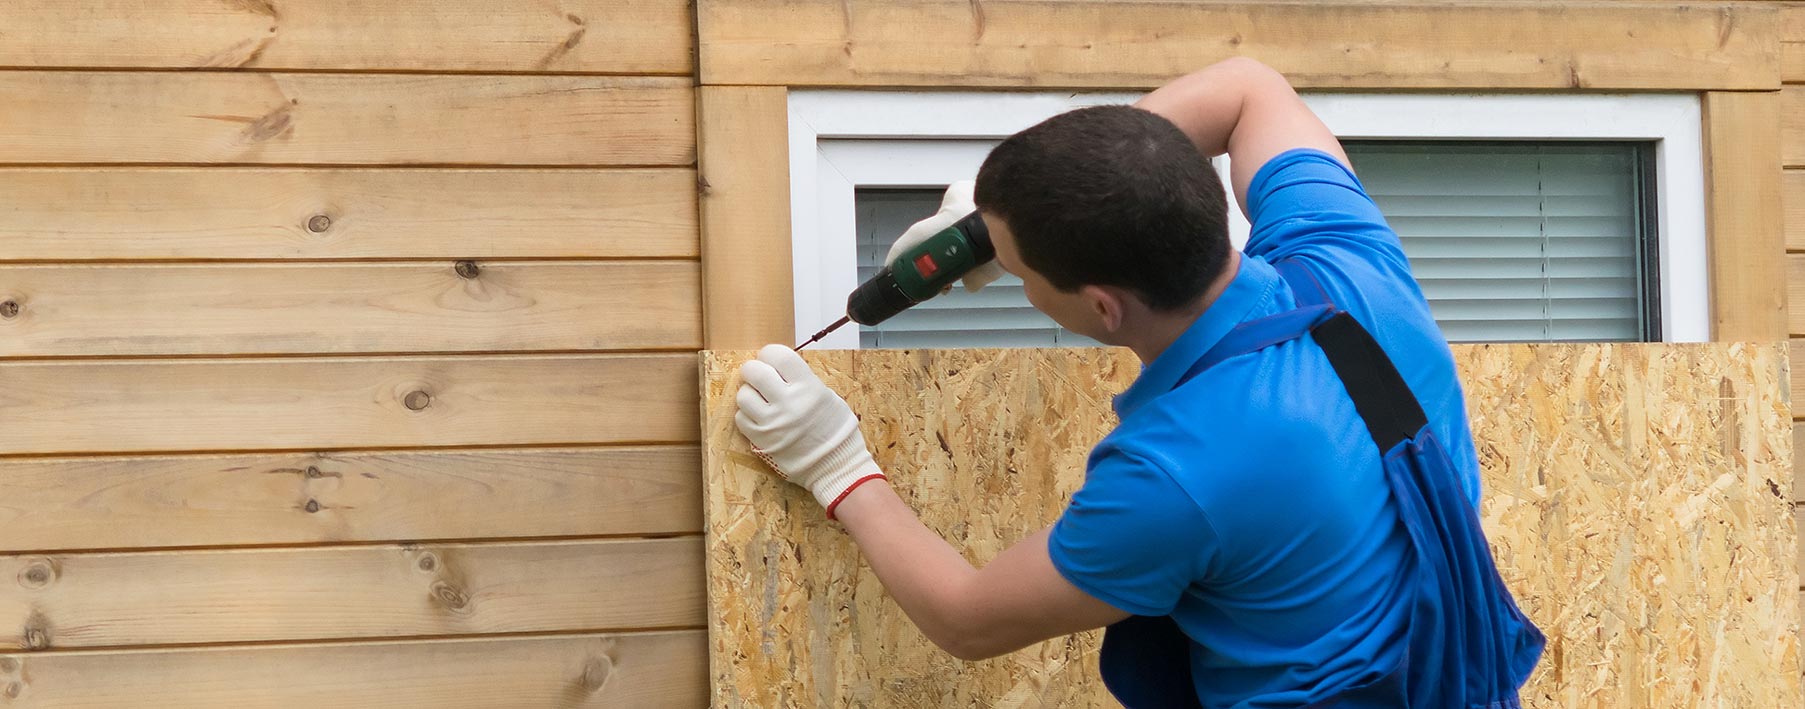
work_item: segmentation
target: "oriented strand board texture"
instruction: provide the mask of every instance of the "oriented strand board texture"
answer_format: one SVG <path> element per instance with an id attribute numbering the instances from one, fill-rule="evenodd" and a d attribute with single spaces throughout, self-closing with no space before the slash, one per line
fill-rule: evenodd
<path id="1" fill-rule="evenodd" d="M 1791 497 L 1791 435 L 1783 345 L 1505 345 L 1456 347 L 1487 481 L 1483 517 L 1503 574 L 1525 609 L 1550 636 L 1549 648 L 1523 696 L 1530 707 L 1800 706 L 1797 589 Z M 713 697 L 717 706 L 1111 706 L 1096 674 L 1095 633 L 1058 640 L 997 660 L 966 664 L 937 651 L 902 615 L 836 524 L 823 520 L 818 505 L 765 470 L 734 429 L 732 397 L 744 351 L 703 353 L 706 518 Z M 860 412 L 868 441 L 906 499 L 971 559 L 981 563 L 1027 532 L 1051 522 L 1080 482 L 1087 449 L 1114 425 L 1108 402 L 1138 374 L 1138 362 L 1120 350 L 942 351 L 808 352 L 818 372 Z"/>
<path id="2" fill-rule="evenodd" d="M 967 707 L 1093 706 L 1108 694 L 1097 677 L 1097 633 L 1056 640 L 1001 659 L 966 664 L 940 651 L 914 628 L 887 595 L 838 523 L 828 522 L 816 501 L 768 473 L 731 421 L 738 365 L 753 353 L 704 353 L 706 424 L 704 456 L 711 657 L 716 707 L 950 706 Z M 862 417 L 865 436 L 906 501 L 971 561 L 981 563 L 1055 518 L 1081 483 L 1087 450 L 1112 423 L 1109 397 L 1132 381 L 1139 369 L 1127 354 L 1102 348 L 1057 351 L 810 352 L 807 358 Z"/>

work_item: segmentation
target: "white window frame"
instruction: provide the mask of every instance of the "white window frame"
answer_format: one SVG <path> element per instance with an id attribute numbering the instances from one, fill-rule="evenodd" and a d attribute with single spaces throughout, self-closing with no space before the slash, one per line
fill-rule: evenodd
<path id="1" fill-rule="evenodd" d="M 859 187 L 934 187 L 974 176 L 989 147 L 981 141 L 1001 139 L 1058 113 L 1088 105 L 1131 103 L 1140 93 L 895 92 L 809 90 L 790 92 L 788 104 L 794 289 L 797 342 L 844 314 L 844 298 L 857 284 L 853 191 Z M 1694 94 L 1305 94 L 1306 103 L 1342 139 L 1513 140 L 1601 140 L 1652 141 L 1655 145 L 1656 200 L 1662 341 L 1703 342 L 1711 337 L 1701 113 Z M 824 340 L 821 347 L 858 349 L 859 333 L 850 326 Z M 1249 228 L 1237 210 L 1231 209 L 1231 239 L 1240 246 Z M 1227 177 L 1227 158 L 1217 160 L 1217 169 Z"/>

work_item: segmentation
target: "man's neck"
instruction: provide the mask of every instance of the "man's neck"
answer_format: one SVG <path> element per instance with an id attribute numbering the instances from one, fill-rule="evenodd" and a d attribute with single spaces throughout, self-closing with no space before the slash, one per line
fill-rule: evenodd
<path id="1" fill-rule="evenodd" d="M 1134 328 L 1137 336 L 1134 341 L 1122 343 L 1134 352 L 1144 365 L 1150 364 L 1190 328 L 1192 324 L 1216 302 L 1238 274 L 1241 256 L 1238 250 L 1231 249 L 1229 257 L 1222 272 L 1203 295 L 1192 305 L 1171 313 L 1151 313 L 1146 327 Z"/>

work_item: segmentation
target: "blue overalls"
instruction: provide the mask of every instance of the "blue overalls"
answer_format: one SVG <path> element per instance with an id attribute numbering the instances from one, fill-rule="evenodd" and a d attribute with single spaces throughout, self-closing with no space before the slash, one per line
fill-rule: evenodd
<path id="1" fill-rule="evenodd" d="M 1474 507 L 1461 491 L 1452 459 L 1437 440 L 1418 401 L 1376 340 L 1348 313 L 1336 309 L 1312 273 L 1296 258 L 1272 264 L 1298 295 L 1299 308 L 1238 325 L 1193 365 L 1183 378 L 1187 380 L 1225 360 L 1310 335 L 1326 355 L 1382 455 L 1386 482 L 1414 551 L 1410 571 L 1417 586 L 1409 623 L 1408 647 L 1400 666 L 1376 669 L 1372 679 L 1309 706 L 1322 709 L 1447 708 L 1517 709 L 1519 689 L 1538 659 L 1545 643 L 1542 633 L 1521 613 L 1497 572 Z M 1201 706 L 1191 676 L 1190 641 L 1169 616 L 1135 616 L 1109 627 L 1102 646 L 1101 669 L 1105 685 L 1128 708 Z"/>

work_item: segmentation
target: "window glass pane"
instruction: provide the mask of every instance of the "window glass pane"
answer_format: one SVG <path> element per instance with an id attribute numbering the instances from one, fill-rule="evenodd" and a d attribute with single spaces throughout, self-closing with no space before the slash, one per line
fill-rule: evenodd
<path id="1" fill-rule="evenodd" d="M 1345 145 L 1357 173 L 1396 231 L 1437 320 L 1451 341 L 1652 340 L 1648 277 L 1655 239 L 1644 218 L 1644 145 L 1633 143 L 1418 143 L 1371 141 Z"/>

